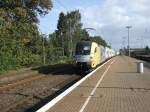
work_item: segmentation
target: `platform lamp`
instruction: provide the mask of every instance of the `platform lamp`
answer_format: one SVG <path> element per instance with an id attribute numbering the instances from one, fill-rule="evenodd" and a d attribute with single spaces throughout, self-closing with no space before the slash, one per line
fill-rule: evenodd
<path id="1" fill-rule="evenodd" d="M 126 26 L 126 27 L 128 30 L 128 56 L 130 56 L 130 42 L 129 31 L 131 27 L 132 29 L 132 26 Z"/>

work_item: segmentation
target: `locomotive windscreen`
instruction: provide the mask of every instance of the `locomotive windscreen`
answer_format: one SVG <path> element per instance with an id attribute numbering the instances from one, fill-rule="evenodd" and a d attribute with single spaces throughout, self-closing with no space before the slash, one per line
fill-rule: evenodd
<path id="1" fill-rule="evenodd" d="M 80 41 L 82 42 L 78 42 L 76 46 L 76 55 L 90 55 L 91 47 L 91 43 L 93 42 L 87 41 Z"/>

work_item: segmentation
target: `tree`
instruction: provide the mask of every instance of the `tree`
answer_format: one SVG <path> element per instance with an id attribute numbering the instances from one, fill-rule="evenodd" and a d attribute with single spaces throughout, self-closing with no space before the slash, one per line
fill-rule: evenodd
<path id="1" fill-rule="evenodd" d="M 108 46 L 105 40 L 100 36 L 93 36 L 92 38 L 92 36 L 88 39 L 95 42 L 96 42 L 100 45 L 104 46 L 105 47 L 111 47 L 109 46 Z"/>
<path id="2" fill-rule="evenodd" d="M 78 11 L 80 10 L 76 10 L 74 11 L 69 12 L 66 14 L 65 15 L 62 11 L 59 15 L 58 23 L 57 25 L 57 29 L 54 33 L 50 34 L 51 40 L 53 44 L 53 47 L 56 48 L 60 48 L 60 47 L 62 48 L 62 52 L 63 56 L 67 56 L 67 57 L 71 56 L 74 50 L 75 50 L 76 44 L 78 41 L 83 40 L 89 40 L 94 41 L 101 45 L 106 46 L 108 46 L 105 40 L 100 36 L 95 36 L 93 37 L 89 36 L 88 32 L 84 29 L 82 29 L 81 16 L 80 12 Z"/>
<path id="3" fill-rule="evenodd" d="M 29 36 L 33 36 L 32 34 L 36 35 L 35 34 L 35 33 L 38 34 L 38 29 L 36 23 L 38 23 L 38 15 L 44 16 L 44 15 L 48 13 L 49 9 L 50 11 L 52 7 L 52 3 L 51 0 L 1 0 L 0 3 L 0 16 L 1 14 L 0 21 L 1 27 L 4 26 L 2 27 L 4 28 L 0 28 L 0 36 L 3 37 L 11 37 L 22 38 L 26 36 L 28 38 Z"/>
<path id="4" fill-rule="evenodd" d="M 59 42 L 57 46 L 60 47 L 62 47 L 62 56 L 64 56 L 64 51 L 65 53 L 64 49 L 65 51 L 64 45 L 65 47 L 64 43 L 66 43 L 63 41 L 66 41 L 66 37 L 65 39 L 67 31 L 67 26 L 66 17 L 64 13 L 62 11 L 59 16 L 58 25 L 57 23 L 57 27 L 58 31 L 57 29 L 57 35 Z"/>
<path id="5" fill-rule="evenodd" d="M 0 0 L 0 50 L 0 60 L 1 58 L 0 65 L 0 72 L 3 70 L 7 70 L 17 68 L 21 66 L 28 66 L 37 65 L 42 63 L 41 59 L 42 49 L 41 45 L 43 37 L 40 34 L 38 30 L 37 23 L 39 22 L 38 17 L 38 15 L 43 16 L 48 13 L 48 11 L 52 9 L 52 4 L 51 0 Z M 45 44 L 47 40 L 43 40 L 46 41 Z"/>
<path id="6" fill-rule="evenodd" d="M 48 13 L 48 10 L 51 10 L 52 6 L 52 4 L 51 0 L 1 0 L 0 3 L 0 11 L 1 17 L 5 19 L 7 21 L 16 21 L 23 20 L 25 22 L 38 22 L 37 14 L 38 16 L 38 14 L 42 16 Z"/>
<path id="7" fill-rule="evenodd" d="M 52 37 L 53 39 L 51 40 L 55 40 L 55 42 L 53 41 L 55 43 L 55 47 L 61 47 L 62 49 L 62 55 L 69 56 L 71 54 L 73 54 L 69 51 L 73 49 L 74 45 L 76 42 L 80 37 L 79 35 L 80 35 L 82 29 L 81 28 L 82 24 L 81 23 L 81 16 L 78 9 L 74 11 L 69 12 L 66 14 L 65 15 L 62 11 L 59 15 L 58 23 L 57 26 L 57 30 L 55 32 L 56 35 Z"/>

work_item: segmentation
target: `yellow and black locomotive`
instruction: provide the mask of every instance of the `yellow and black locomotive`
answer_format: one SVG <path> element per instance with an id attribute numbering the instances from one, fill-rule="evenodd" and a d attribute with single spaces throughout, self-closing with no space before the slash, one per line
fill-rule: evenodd
<path id="1" fill-rule="evenodd" d="M 91 69 L 91 68 L 93 69 L 94 68 L 101 63 L 110 58 L 114 56 L 115 56 L 115 51 L 107 47 L 103 47 L 102 45 L 98 45 L 96 42 L 88 41 L 81 41 L 77 43 L 75 53 L 75 59 L 76 67 L 79 69 Z"/>

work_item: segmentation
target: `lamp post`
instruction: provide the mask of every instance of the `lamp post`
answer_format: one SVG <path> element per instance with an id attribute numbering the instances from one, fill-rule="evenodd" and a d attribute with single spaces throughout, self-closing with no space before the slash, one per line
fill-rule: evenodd
<path id="1" fill-rule="evenodd" d="M 128 56 L 130 56 L 130 42 L 129 31 L 131 27 L 132 29 L 132 26 L 126 26 L 126 27 L 128 30 Z"/>
<path id="2" fill-rule="evenodd" d="M 42 34 L 42 46 L 43 58 L 43 62 L 44 66 L 46 62 L 46 58 L 45 47 L 45 38 L 48 36 L 46 34 Z"/>

